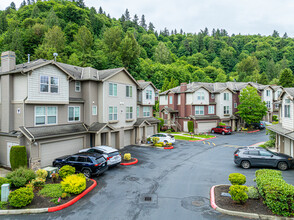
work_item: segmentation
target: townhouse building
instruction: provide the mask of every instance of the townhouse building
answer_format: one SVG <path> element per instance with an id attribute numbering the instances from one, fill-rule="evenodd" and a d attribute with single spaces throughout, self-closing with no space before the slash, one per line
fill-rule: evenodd
<path id="1" fill-rule="evenodd" d="M 252 86 L 256 88 L 263 101 L 265 101 L 268 108 L 267 114 L 263 119 L 267 121 L 272 121 L 272 116 L 274 113 L 274 98 L 282 91 L 282 87 L 274 87 L 267 85 L 261 85 L 257 83 L 230 82 L 224 83 L 212 83 L 195 82 L 191 83 L 183 83 L 179 86 L 166 91 L 159 94 L 159 104 L 161 116 L 165 121 L 165 127 L 187 132 L 188 130 L 188 121 L 194 121 L 194 125 L 195 133 L 203 133 L 208 132 L 220 122 L 222 122 L 232 127 L 233 130 L 239 129 L 242 121 L 236 114 L 238 105 L 240 104 L 239 97 L 241 91 L 248 86 Z"/>
<path id="2" fill-rule="evenodd" d="M 0 164 L 4 166 L 10 166 L 9 157 L 11 146 L 18 145 L 26 146 L 30 168 L 37 168 L 51 165 L 53 160 L 57 157 L 78 152 L 80 149 L 97 145 L 108 145 L 119 149 L 131 144 L 140 144 L 148 136 L 157 131 L 158 120 L 153 118 L 151 112 L 144 111 L 145 105 L 151 108 L 153 102 L 144 101 L 138 106 L 138 94 L 148 94 L 154 98 L 155 86 L 142 87 L 125 68 L 120 68 L 104 70 L 99 70 L 89 67 L 80 67 L 48 60 L 41 59 L 27 63 L 16 65 L 15 52 L 8 51 L 1 54 L 0 91 Z M 140 114 L 135 113 L 138 108 Z"/>

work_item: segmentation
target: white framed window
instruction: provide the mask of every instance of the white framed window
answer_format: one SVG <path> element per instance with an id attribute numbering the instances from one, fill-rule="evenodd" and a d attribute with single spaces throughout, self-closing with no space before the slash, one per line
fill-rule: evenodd
<path id="1" fill-rule="evenodd" d="M 266 96 L 269 97 L 270 95 L 270 90 L 266 90 Z"/>
<path id="2" fill-rule="evenodd" d="M 152 90 L 146 90 L 146 99 L 152 99 Z"/>
<path id="3" fill-rule="evenodd" d="M 173 104 L 173 97 L 171 96 L 169 96 L 169 104 Z"/>
<path id="4" fill-rule="evenodd" d="M 180 105 L 181 103 L 181 96 L 182 95 L 178 94 L 177 99 L 177 104 Z"/>
<path id="5" fill-rule="evenodd" d="M 204 92 L 197 92 L 197 100 L 204 100 Z"/>
<path id="6" fill-rule="evenodd" d="M 133 119 L 133 107 L 131 106 L 127 107 L 126 108 L 126 119 Z"/>
<path id="7" fill-rule="evenodd" d="M 111 106 L 109 106 L 109 121 L 116 120 L 117 120 L 117 107 Z"/>
<path id="8" fill-rule="evenodd" d="M 98 106 L 94 105 L 92 107 L 92 115 L 97 115 L 97 107 Z"/>
<path id="9" fill-rule="evenodd" d="M 237 108 L 237 103 L 234 103 L 234 108 Z"/>
<path id="10" fill-rule="evenodd" d="M 139 117 L 140 111 L 139 106 L 137 106 L 137 117 Z"/>
<path id="11" fill-rule="evenodd" d="M 284 117 L 286 118 L 290 118 L 290 105 L 284 105 Z"/>
<path id="12" fill-rule="evenodd" d="M 143 107 L 143 117 L 150 117 L 150 107 Z"/>
<path id="13" fill-rule="evenodd" d="M 57 107 L 51 107 L 53 106 L 48 107 L 42 106 L 36 106 L 35 109 L 35 125 L 44 125 L 57 124 Z"/>
<path id="14" fill-rule="evenodd" d="M 81 82 L 79 81 L 75 81 L 75 92 L 81 92 Z"/>
<path id="15" fill-rule="evenodd" d="M 290 99 L 285 99 L 285 103 L 289 104 L 290 103 Z"/>
<path id="16" fill-rule="evenodd" d="M 229 107 L 230 106 L 224 106 L 224 113 L 225 115 L 230 114 Z"/>
<path id="17" fill-rule="evenodd" d="M 51 77 L 43 75 L 41 75 L 40 78 L 40 92 L 43 93 L 58 93 L 59 91 L 59 78 L 57 77 Z"/>
<path id="18" fill-rule="evenodd" d="M 133 92 L 132 86 L 126 86 L 126 97 L 132 97 L 132 90 Z"/>
<path id="19" fill-rule="evenodd" d="M 211 94 L 211 99 L 214 99 L 215 97 L 215 95 L 213 94 Z"/>
<path id="20" fill-rule="evenodd" d="M 165 99 L 167 102 L 168 97 L 166 94 Z"/>
<path id="21" fill-rule="evenodd" d="M 224 93 L 224 100 L 228 101 L 229 99 L 229 93 Z"/>
<path id="22" fill-rule="evenodd" d="M 266 101 L 266 104 L 267 108 L 271 108 L 271 102 L 270 101 Z"/>
<path id="23" fill-rule="evenodd" d="M 117 84 L 111 83 L 109 83 L 109 96 L 117 96 Z"/>
<path id="24" fill-rule="evenodd" d="M 204 115 L 204 106 L 195 106 L 195 115 Z"/>
<path id="25" fill-rule="evenodd" d="M 215 106 L 211 105 L 209 106 L 208 107 L 208 114 L 215 114 Z"/>
<path id="26" fill-rule="evenodd" d="M 68 120 L 69 122 L 80 121 L 80 107 L 78 106 L 69 106 L 68 109 Z"/>

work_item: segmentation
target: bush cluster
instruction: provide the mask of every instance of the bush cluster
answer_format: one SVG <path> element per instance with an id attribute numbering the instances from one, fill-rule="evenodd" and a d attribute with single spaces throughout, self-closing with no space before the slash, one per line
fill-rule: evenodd
<path id="1" fill-rule="evenodd" d="M 246 192 L 248 191 L 248 187 L 247 186 L 239 185 L 233 185 L 228 189 L 230 189 L 229 194 L 230 194 L 232 199 L 238 203 L 243 204 L 247 201 L 248 197 L 247 193 Z"/>
<path id="2" fill-rule="evenodd" d="M 21 167 L 27 167 L 27 158 L 26 147 L 24 146 L 12 146 L 10 152 L 10 162 L 12 170 L 14 170 Z"/>
<path id="3" fill-rule="evenodd" d="M 131 154 L 129 153 L 125 153 L 124 156 L 124 160 L 128 160 L 127 161 L 131 160 Z"/>
<path id="4" fill-rule="evenodd" d="M 258 191 L 254 186 L 250 186 L 249 188 L 248 186 L 248 190 L 247 194 L 249 199 L 259 199 L 259 195 Z"/>
<path id="5" fill-rule="evenodd" d="M 8 201 L 9 199 L 9 204 L 14 207 L 21 208 L 19 207 L 24 207 L 30 204 L 32 201 L 34 197 L 33 188 L 29 187 L 22 187 L 18 189 L 14 191 L 13 191 L 9 194 Z"/>
<path id="6" fill-rule="evenodd" d="M 75 173 L 75 168 L 71 166 L 67 165 L 66 165 L 62 167 L 61 167 L 59 171 L 59 174 L 60 178 L 64 179 L 65 178 L 70 175 L 76 174 Z"/>
<path id="7" fill-rule="evenodd" d="M 84 175 L 82 174 L 76 174 L 68 176 L 61 182 L 62 189 L 67 193 L 78 194 L 79 194 L 86 189 L 86 179 Z"/>
<path id="8" fill-rule="evenodd" d="M 281 171 L 266 169 L 256 170 L 256 181 L 259 193 L 263 198 L 265 203 L 270 210 L 275 214 L 285 216 L 294 216 L 294 186 L 286 183 L 283 179 Z"/>
<path id="9" fill-rule="evenodd" d="M 6 178 L 10 180 L 12 184 L 16 187 L 20 187 L 24 186 L 29 182 L 36 178 L 36 175 L 34 171 L 30 169 L 28 169 L 21 167 L 23 168 L 16 169 L 16 170 L 12 172 L 7 174 L 6 177 Z"/>
<path id="10" fill-rule="evenodd" d="M 246 182 L 246 176 L 240 173 L 231 173 L 229 176 L 229 181 L 230 181 L 232 185 L 244 185 Z"/>
<path id="11" fill-rule="evenodd" d="M 38 194 L 43 196 L 48 197 L 57 198 L 62 197 L 62 195 L 64 192 L 62 188 L 61 184 L 46 184 L 43 189 L 38 192 Z"/>
<path id="12" fill-rule="evenodd" d="M 160 140 L 159 137 L 155 137 L 151 138 L 151 139 L 154 144 L 157 144 L 159 141 Z"/>
<path id="13" fill-rule="evenodd" d="M 154 144 L 155 147 L 162 147 L 163 145 L 159 143 Z"/>
<path id="14" fill-rule="evenodd" d="M 34 187 L 43 187 L 45 185 L 46 179 L 40 177 L 36 177 L 38 178 L 32 180 L 31 183 Z"/>
<path id="15" fill-rule="evenodd" d="M 38 169 L 36 172 L 37 177 L 39 177 L 45 179 L 46 179 L 47 175 L 48 177 L 48 172 L 46 170 L 42 169 Z"/>

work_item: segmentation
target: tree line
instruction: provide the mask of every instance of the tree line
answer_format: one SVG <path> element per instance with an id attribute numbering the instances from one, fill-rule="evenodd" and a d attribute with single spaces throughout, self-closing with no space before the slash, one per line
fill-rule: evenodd
<path id="1" fill-rule="evenodd" d="M 294 68 L 294 40 L 285 34 L 281 37 L 276 30 L 271 36 L 230 34 L 224 29 L 214 29 L 210 32 L 206 27 L 197 33 L 186 33 L 182 30 L 169 30 L 165 28 L 158 33 L 152 22 L 147 22 L 145 16 L 131 15 L 127 8 L 121 18 L 113 18 L 100 7 L 97 12 L 95 7 L 87 8 L 83 0 L 68 1 L 64 0 L 24 0 L 18 8 L 13 2 L 4 10 L 0 11 L 0 51 L 13 50 L 17 55 L 17 63 L 26 62 L 28 53 L 32 59 L 53 59 L 53 53 L 58 52 L 57 61 L 80 66 L 90 66 L 97 69 L 115 68 L 124 66 L 137 79 L 152 81 L 156 87 L 163 91 L 176 86 L 183 82 L 220 82 L 233 81 L 246 82 L 251 81 L 263 84 L 274 84 L 292 88 L 294 80 L 292 72 Z"/>

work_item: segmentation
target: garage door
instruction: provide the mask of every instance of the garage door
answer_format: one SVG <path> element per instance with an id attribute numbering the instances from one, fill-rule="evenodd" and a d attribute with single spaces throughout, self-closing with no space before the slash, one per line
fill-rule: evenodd
<path id="1" fill-rule="evenodd" d="M 132 130 L 127 130 L 125 131 L 124 132 L 124 146 L 126 146 L 131 145 L 131 138 Z"/>
<path id="2" fill-rule="evenodd" d="M 210 132 L 211 128 L 216 127 L 216 123 L 215 121 L 213 122 L 205 122 L 199 123 L 198 121 L 198 133 L 201 133 Z"/>
<path id="3" fill-rule="evenodd" d="M 41 152 L 41 167 L 52 166 L 52 163 L 54 159 L 65 155 L 68 155 L 76 153 L 83 148 L 83 138 L 78 138 L 74 139 L 55 142 L 53 142 L 41 144 L 40 148 Z"/>
<path id="4" fill-rule="evenodd" d="M 154 127 L 152 126 L 147 126 L 146 129 L 146 137 L 148 137 L 154 134 Z"/>

